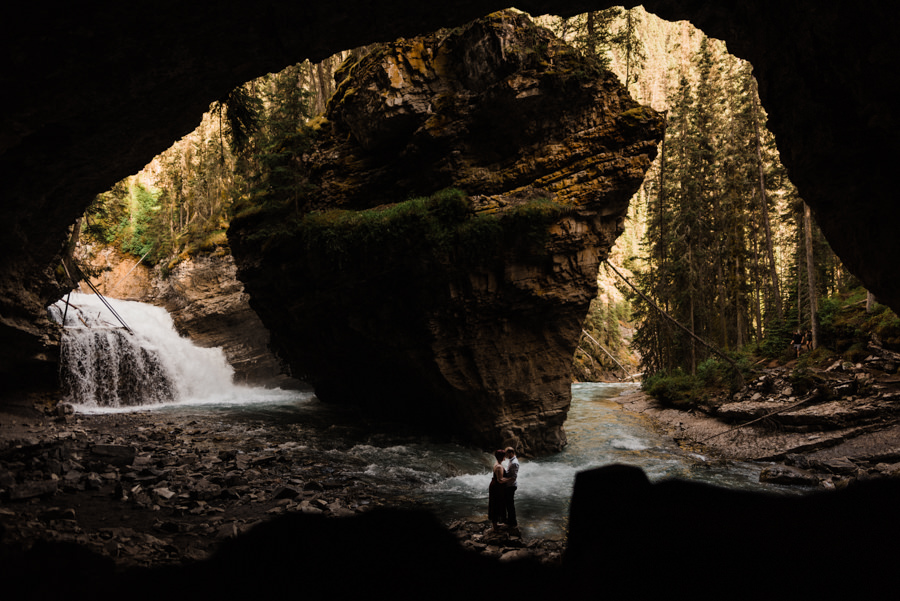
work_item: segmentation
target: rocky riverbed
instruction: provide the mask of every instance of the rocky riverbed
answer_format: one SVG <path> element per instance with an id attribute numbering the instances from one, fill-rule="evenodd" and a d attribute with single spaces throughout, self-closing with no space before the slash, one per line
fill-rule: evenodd
<path id="1" fill-rule="evenodd" d="M 360 465 L 347 465 L 347 456 L 328 453 L 314 430 L 295 423 L 264 429 L 251 420 L 242 422 L 149 412 L 89 415 L 72 414 L 63 404 L 56 408 L 46 401 L 30 401 L 7 407 L 0 420 L 0 538 L 4 553 L 25 553 L 41 541 L 74 543 L 114 561 L 119 568 L 170 565 L 207 559 L 225 542 L 275 517 L 295 512 L 345 518 L 379 508 L 422 508 L 403 488 L 360 475 Z M 503 560 L 527 558 L 558 565 L 564 542 L 526 538 L 515 532 L 490 533 L 486 518 L 445 524 L 472 553 Z"/>
<path id="2" fill-rule="evenodd" d="M 835 359 L 822 368 L 798 367 L 796 360 L 784 365 L 774 364 L 762 369 L 740 390 L 732 395 L 722 395 L 688 411 L 668 407 L 642 392 L 617 398 L 627 410 L 646 415 L 683 445 L 720 458 L 773 463 L 762 471 L 760 479 L 769 482 L 827 488 L 841 487 L 859 480 L 886 477 L 900 477 L 900 376 L 897 372 L 897 354 L 870 344 L 870 354 L 863 362 L 853 363 Z"/>
<path id="3" fill-rule="evenodd" d="M 25 398 L 5 406 L 0 421 L 0 554 L 11 557 L 29 552 L 42 542 L 73 543 L 125 569 L 185 564 L 210 558 L 227 542 L 281 516 L 301 514 L 343 519 L 381 508 L 423 509 L 412 482 L 387 481 L 367 472 L 363 460 L 334 448 L 334 438 L 323 435 L 322 427 L 284 422 L 173 412 L 144 412 L 88 415 L 71 413 L 71 408 L 47 398 Z M 615 398 L 626 410 L 642 414 L 687 448 L 725 460 L 759 461 L 771 464 L 762 472 L 761 480 L 838 489 L 856 481 L 900 476 L 900 376 L 875 352 L 869 360 L 854 364 L 836 361 L 824 369 L 798 370 L 794 364 L 762 368 L 742 390 L 686 412 L 667 407 L 640 392 Z M 473 556 L 506 560 L 524 559 L 558 567 L 567 542 L 524 536 L 517 532 L 490 533 L 486 516 L 443 524 Z"/>

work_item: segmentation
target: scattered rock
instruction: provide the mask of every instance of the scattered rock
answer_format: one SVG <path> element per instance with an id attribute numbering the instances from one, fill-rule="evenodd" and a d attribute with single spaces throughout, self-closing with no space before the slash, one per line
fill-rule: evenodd
<path id="1" fill-rule="evenodd" d="M 11 472 L 7 470 L 0 469 L 0 488 L 7 488 L 11 487 L 15 485 L 15 475 Z"/>
<path id="2" fill-rule="evenodd" d="M 292 488 L 288 487 L 279 487 L 272 496 L 273 499 L 293 499 L 299 496 L 300 492 Z"/>
<path id="3" fill-rule="evenodd" d="M 877 471 L 885 476 L 889 477 L 896 478 L 900 477 L 900 463 L 886 464 L 888 463 L 880 463 L 875 466 L 875 468 Z"/>
<path id="4" fill-rule="evenodd" d="M 169 500 L 176 496 L 177 494 L 167 488 L 163 487 L 164 488 L 159 488 L 153 489 L 153 493 L 159 497 L 165 500 Z"/>
<path id="5" fill-rule="evenodd" d="M 130 446 L 106 444 L 96 444 L 90 450 L 96 455 L 115 458 L 133 460 L 136 455 L 136 449 Z"/>
<path id="6" fill-rule="evenodd" d="M 38 514 L 39 519 L 46 521 L 57 520 L 67 520 L 74 521 L 76 518 L 75 510 L 71 508 L 60 509 L 62 508 L 53 507 Z"/>
<path id="7" fill-rule="evenodd" d="M 837 489 L 861 479 L 893 477 L 898 471 L 887 467 L 900 460 L 900 380 L 872 368 L 874 361 L 855 364 L 835 359 L 825 369 L 805 368 L 801 373 L 792 366 L 772 365 L 741 390 L 710 399 L 695 411 L 687 412 L 665 407 L 642 393 L 618 399 L 626 408 L 646 414 L 679 441 L 703 445 L 705 452 L 722 458 L 749 461 L 784 462 L 785 466 L 803 470 L 817 479 L 820 486 Z M 769 468 L 760 476 L 764 481 L 805 485 L 792 470 Z M 895 362 L 894 352 L 870 345 L 871 356 Z M 767 391 L 780 392 L 767 398 Z"/>
<path id="8" fill-rule="evenodd" d="M 759 481 L 764 482 L 778 484 L 806 486 L 817 486 L 819 483 L 819 478 L 807 471 L 784 465 L 767 466 L 760 472 Z"/>
<path id="9" fill-rule="evenodd" d="M 9 487 L 9 498 L 13 501 L 28 499 L 35 497 L 52 496 L 58 491 L 58 480 L 42 480 L 40 481 L 29 481 Z"/>
<path id="10" fill-rule="evenodd" d="M 193 496 L 198 499 L 209 500 L 217 497 L 221 494 L 222 490 L 221 486 L 217 485 L 206 478 L 202 478 L 193 484 L 190 489 Z"/>
<path id="11" fill-rule="evenodd" d="M 843 458 L 832 459 L 819 462 L 819 465 L 832 473 L 839 474 L 855 474 L 860 470 L 859 466 L 844 456 Z"/>

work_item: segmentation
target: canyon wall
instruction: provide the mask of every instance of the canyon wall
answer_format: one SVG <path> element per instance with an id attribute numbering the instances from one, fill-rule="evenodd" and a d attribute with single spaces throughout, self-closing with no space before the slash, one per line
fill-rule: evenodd
<path id="1" fill-rule="evenodd" d="M 385 45 L 338 71 L 339 84 L 306 162 L 313 191 L 302 200 L 266 198 L 267 207 L 252 206 L 233 220 L 228 237 L 253 306 L 273 334 L 273 345 L 323 400 L 355 403 L 380 416 L 419 420 L 427 429 L 451 432 L 489 448 L 513 443 L 526 453 L 558 452 L 566 442 L 563 425 L 569 405 L 573 355 L 590 301 L 596 296 L 596 273 L 621 230 L 628 204 L 654 157 L 664 129 L 661 116 L 633 101 L 612 73 L 599 73 L 573 49 L 523 15 L 506 10 L 462 27 Z M 428 200 L 397 202 L 437 194 Z M 449 187 L 465 192 L 438 192 Z"/>
<path id="2" fill-rule="evenodd" d="M 201 347 L 221 347 L 229 363 L 234 369 L 234 383 L 295 388 L 301 384 L 288 376 L 286 368 L 269 347 L 270 334 L 249 304 L 249 297 L 237 275 L 237 268 L 231 255 L 221 248 L 217 253 L 198 255 L 181 262 L 164 278 L 156 277 L 152 291 L 143 300 L 166 308 L 172 317 L 178 332 Z"/>

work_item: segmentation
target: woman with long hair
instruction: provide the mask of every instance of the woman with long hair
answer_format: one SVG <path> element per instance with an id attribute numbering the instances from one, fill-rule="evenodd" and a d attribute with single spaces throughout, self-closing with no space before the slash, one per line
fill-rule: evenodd
<path id="1" fill-rule="evenodd" d="M 491 532 L 497 532 L 499 524 L 504 523 L 507 517 L 506 513 L 504 495 L 505 489 L 504 484 L 506 481 L 503 463 L 506 454 L 504 450 L 497 450 L 494 452 L 495 462 L 493 469 L 493 475 L 489 487 L 489 497 L 488 516 L 492 524 Z"/>

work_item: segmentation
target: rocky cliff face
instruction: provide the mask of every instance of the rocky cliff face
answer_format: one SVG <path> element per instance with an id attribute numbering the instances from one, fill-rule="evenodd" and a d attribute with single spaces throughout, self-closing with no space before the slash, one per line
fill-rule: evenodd
<path id="1" fill-rule="evenodd" d="M 569 405 L 573 353 L 587 308 L 596 291 L 596 273 L 620 231 L 629 198 L 641 183 L 664 130 L 660 115 L 633 102 L 612 73 L 595 73 L 573 50 L 520 14 L 503 11 L 459 29 L 387 44 L 341 70 L 339 87 L 327 110 L 328 122 L 307 162 L 316 190 L 299 214 L 291 202 L 282 210 L 255 213 L 234 220 L 228 237 L 255 309 L 273 333 L 273 344 L 324 400 L 352 402 L 388 415 L 413 417 L 486 446 L 514 443 L 527 453 L 558 451 L 565 443 L 563 425 Z M 443 192 L 425 200 L 396 203 L 409 197 L 431 195 L 450 186 L 466 193 Z"/>
<path id="2" fill-rule="evenodd" d="M 180 263 L 164 279 L 159 277 L 145 301 L 165 307 L 171 314 L 179 333 L 192 339 L 197 345 L 207 347 L 221 347 L 229 363 L 235 370 L 234 381 L 240 383 L 289 387 L 294 387 L 299 384 L 284 374 L 284 367 L 269 348 L 269 333 L 249 304 L 249 298 L 237 276 L 237 269 L 230 254 L 221 252 L 208 255 L 196 256 Z"/>

